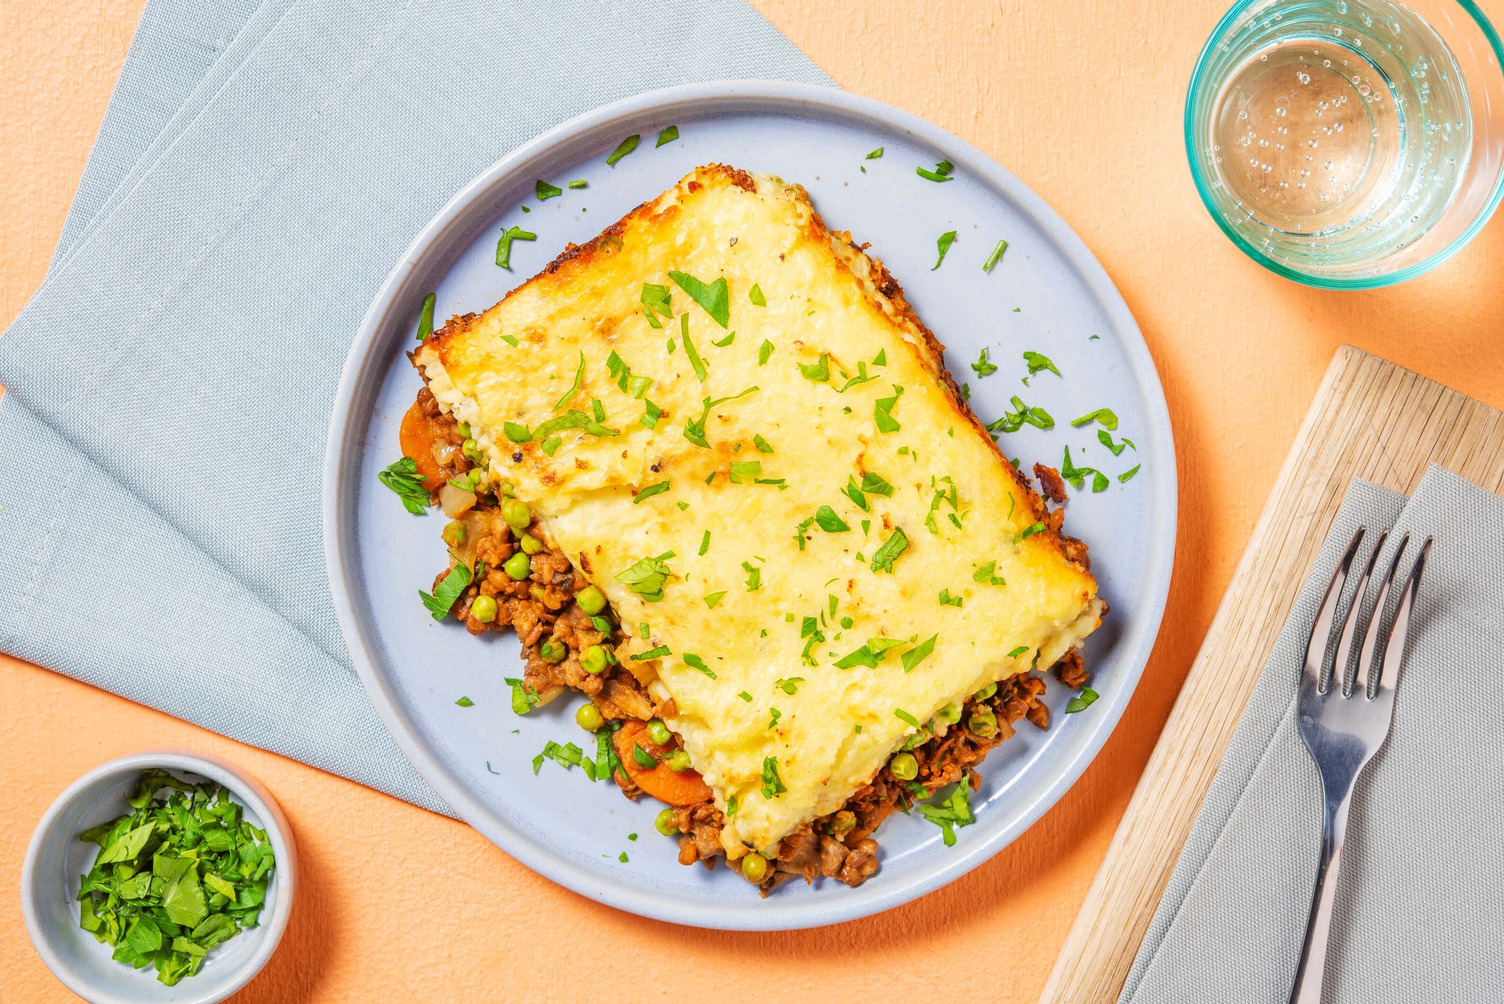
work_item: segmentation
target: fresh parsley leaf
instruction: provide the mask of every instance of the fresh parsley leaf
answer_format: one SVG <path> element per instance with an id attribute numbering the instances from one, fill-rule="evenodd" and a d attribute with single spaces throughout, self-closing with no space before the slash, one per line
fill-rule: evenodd
<path id="1" fill-rule="evenodd" d="M 670 551 L 656 557 L 644 557 L 616 575 L 617 580 L 648 602 L 658 602 L 663 599 L 665 582 L 672 573 L 666 561 L 674 556 L 674 552 Z"/>
<path id="2" fill-rule="evenodd" d="M 743 570 L 748 574 L 745 583 L 746 589 L 748 592 L 759 590 L 761 582 L 761 569 L 749 562 L 745 561 L 741 563 Z"/>
<path id="3" fill-rule="evenodd" d="M 661 131 L 655 144 L 655 148 L 671 143 L 679 138 L 679 131 L 677 125 L 670 125 Z"/>
<path id="4" fill-rule="evenodd" d="M 767 728 L 770 730 L 774 728 L 777 722 L 782 716 L 782 712 L 778 709 L 770 706 L 769 710 L 770 714 L 770 719 Z"/>
<path id="5" fill-rule="evenodd" d="M 378 480 L 398 495 L 405 509 L 411 514 L 423 514 L 430 503 L 430 495 L 416 472 L 416 463 L 414 459 L 404 456 L 386 467 L 378 475 Z"/>
<path id="6" fill-rule="evenodd" d="M 763 783 L 762 790 L 763 797 L 770 799 L 779 796 L 788 790 L 779 775 L 777 758 L 773 756 L 767 756 L 763 762 L 761 779 Z"/>
<path id="7" fill-rule="evenodd" d="M 535 441 L 544 441 L 562 431 L 570 429 L 579 429 L 590 435 L 601 437 L 620 435 L 619 430 L 607 428 L 589 413 L 577 410 L 570 410 L 564 415 L 548 420 L 534 429 L 532 436 Z"/>
<path id="8" fill-rule="evenodd" d="M 711 537 L 711 531 L 707 529 L 704 532 L 698 551 L 698 555 L 702 556 L 706 554 L 709 548 Z"/>
<path id="9" fill-rule="evenodd" d="M 670 271 L 669 276 L 677 285 L 697 303 L 723 328 L 729 327 L 729 291 L 726 278 L 722 277 L 709 284 L 683 272 Z"/>
<path id="10" fill-rule="evenodd" d="M 894 712 L 895 716 L 909 725 L 917 729 L 920 725 L 919 721 L 910 713 L 900 708 L 896 708 Z"/>
<path id="11" fill-rule="evenodd" d="M 429 610 L 434 620 L 441 621 L 450 611 L 453 605 L 469 586 L 472 578 L 472 569 L 461 562 L 455 565 L 436 587 L 432 595 L 420 590 L 419 594 L 425 607 Z"/>
<path id="12" fill-rule="evenodd" d="M 789 695 L 795 695 L 797 692 L 797 684 L 804 682 L 804 678 L 796 677 L 784 678 L 775 681 L 774 687 L 781 690 Z"/>
<path id="13" fill-rule="evenodd" d="M 640 136 L 636 134 L 629 136 L 620 143 L 607 158 L 606 163 L 610 166 L 614 167 L 616 163 L 634 151 L 640 142 Z"/>
<path id="14" fill-rule="evenodd" d="M 1125 483 L 1132 479 L 1140 470 L 1141 465 L 1135 465 L 1134 467 L 1123 473 L 1118 476 L 1118 481 L 1121 483 Z"/>
<path id="15" fill-rule="evenodd" d="M 708 609 L 713 609 L 727 593 L 723 590 L 704 595 L 703 600 Z"/>
<path id="16" fill-rule="evenodd" d="M 758 360 L 758 365 L 761 366 L 766 364 L 768 360 L 774 352 L 775 346 L 769 341 L 765 339 L 759 347 Z"/>
<path id="17" fill-rule="evenodd" d="M 458 706 L 463 707 L 470 707 L 474 706 L 474 701 L 467 696 L 463 696 L 454 703 Z"/>
<path id="18" fill-rule="evenodd" d="M 901 425 L 892 415 L 892 411 L 903 391 L 902 387 L 894 385 L 895 392 L 892 396 L 874 400 L 874 422 L 879 432 L 889 433 L 900 431 Z"/>
<path id="19" fill-rule="evenodd" d="M 1020 645 L 1009 652 L 1008 655 L 1011 658 L 1015 658 L 1029 651 L 1029 647 L 1025 645 Z"/>
<path id="20" fill-rule="evenodd" d="M 998 367 L 988 361 L 988 348 L 981 348 L 978 361 L 969 365 L 975 371 L 979 378 L 987 376 L 996 371 Z"/>
<path id="21" fill-rule="evenodd" d="M 1070 714 L 1078 713 L 1088 707 L 1098 699 L 1099 694 L 1090 687 L 1083 687 L 1078 696 L 1072 697 L 1067 705 L 1065 713 Z"/>
<path id="22" fill-rule="evenodd" d="M 1046 526 L 1041 522 L 1036 522 L 1023 530 L 1020 535 L 1020 540 L 1025 540 L 1031 536 L 1044 531 Z"/>
<path id="23" fill-rule="evenodd" d="M 558 196 L 562 194 L 562 189 L 542 179 L 538 179 L 535 184 L 535 195 L 541 201 Z"/>
<path id="24" fill-rule="evenodd" d="M 1060 372 L 1049 358 L 1039 353 L 1031 351 L 1024 351 L 1023 357 L 1027 365 L 1029 374 L 1032 375 L 1045 370 L 1051 371 L 1060 377 Z"/>
<path id="25" fill-rule="evenodd" d="M 759 285 L 755 284 L 749 289 L 748 296 L 751 303 L 760 307 L 766 307 L 766 300 L 763 293 Z"/>
<path id="26" fill-rule="evenodd" d="M 579 390 L 583 381 L 585 369 L 585 354 L 580 350 L 578 365 L 573 381 L 569 389 L 558 400 L 553 407 L 556 410 L 562 409 L 575 395 Z"/>
<path id="27" fill-rule="evenodd" d="M 920 814 L 925 818 L 941 828 L 945 846 L 952 846 L 956 843 L 955 828 L 968 825 L 974 822 L 975 818 L 969 803 L 971 788 L 964 775 L 962 780 L 956 783 L 940 805 L 926 804 L 919 807 Z"/>
<path id="28" fill-rule="evenodd" d="M 568 189 L 578 190 L 587 188 L 588 186 L 587 182 L 584 179 L 570 180 L 567 185 Z"/>
<path id="29" fill-rule="evenodd" d="M 770 443 L 759 434 L 754 434 L 754 445 L 759 452 L 766 454 L 770 454 L 774 453 L 774 449 Z"/>
<path id="30" fill-rule="evenodd" d="M 667 645 L 660 645 L 653 648 L 629 657 L 631 661 L 644 661 L 659 658 L 673 654 Z"/>
<path id="31" fill-rule="evenodd" d="M 870 505 L 864 493 L 857 484 L 853 477 L 849 476 L 847 484 L 841 491 L 846 495 L 864 512 L 870 511 Z"/>
<path id="32" fill-rule="evenodd" d="M 698 379 L 702 384 L 707 378 L 708 372 L 704 363 L 692 341 L 688 331 L 688 314 L 681 314 L 681 335 L 686 354 Z"/>
<path id="33" fill-rule="evenodd" d="M 1115 431 L 1118 426 L 1118 418 L 1110 408 L 1100 408 L 1071 421 L 1072 427 L 1081 427 L 1096 421 L 1109 430 Z"/>
<path id="34" fill-rule="evenodd" d="M 639 765 L 646 769 L 652 770 L 657 767 L 658 762 L 653 755 L 642 749 L 640 745 L 634 743 L 632 752 L 633 760 Z"/>
<path id="35" fill-rule="evenodd" d="M 850 530 L 850 526 L 828 505 L 821 505 L 817 510 L 815 517 L 816 524 L 823 530 L 829 533 L 835 533 L 846 532 Z"/>
<path id="36" fill-rule="evenodd" d="M 879 159 L 883 156 L 884 147 L 880 146 L 866 155 L 864 159 L 868 160 Z"/>
<path id="37" fill-rule="evenodd" d="M 416 335 L 418 341 L 424 341 L 432 334 L 436 299 L 436 293 L 430 292 L 425 297 L 422 304 Z"/>
<path id="38" fill-rule="evenodd" d="M 938 270 L 942 263 L 950 248 L 955 241 L 957 236 L 957 231 L 953 230 L 944 233 L 938 238 L 937 242 L 938 256 L 936 264 L 931 270 Z"/>
<path id="39" fill-rule="evenodd" d="M 667 492 L 670 488 L 670 480 L 666 479 L 664 481 L 649 485 L 644 487 L 635 494 L 632 501 L 634 505 L 654 496 Z"/>
<path id="40" fill-rule="evenodd" d="M 649 325 L 656 329 L 662 329 L 662 323 L 658 318 L 671 319 L 673 315 L 671 304 L 671 292 L 666 286 L 655 284 L 645 283 L 640 294 L 640 301 L 644 308 L 644 312 Z"/>
<path id="41" fill-rule="evenodd" d="M 804 378 L 820 383 L 828 382 L 830 376 L 829 361 L 829 353 L 822 353 L 815 364 L 797 363 Z"/>
<path id="42" fill-rule="evenodd" d="M 878 495 L 891 498 L 895 491 L 894 486 L 881 476 L 873 472 L 866 472 L 862 478 L 861 489 L 864 493 Z"/>
<path id="43" fill-rule="evenodd" d="M 894 531 L 872 556 L 871 567 L 874 572 L 885 571 L 892 573 L 894 561 L 908 548 L 908 540 L 901 527 L 895 527 Z"/>
<path id="44" fill-rule="evenodd" d="M 915 172 L 921 177 L 934 182 L 941 183 L 954 180 L 951 176 L 953 165 L 947 160 L 940 160 L 933 170 L 917 167 Z"/>
<path id="45" fill-rule="evenodd" d="M 983 273 L 990 272 L 1002 257 L 1008 245 L 1007 240 L 999 240 L 983 265 Z"/>
<path id="46" fill-rule="evenodd" d="M 682 658 L 685 664 L 699 671 L 712 679 L 717 679 L 715 672 L 706 664 L 701 656 L 691 653 L 685 653 Z"/>
<path id="47" fill-rule="evenodd" d="M 975 582 L 996 586 L 1005 586 L 1006 582 L 1003 577 L 995 575 L 996 560 L 991 560 L 979 566 L 972 576 Z"/>
<path id="48" fill-rule="evenodd" d="M 903 653 L 901 660 L 906 673 L 912 670 L 932 653 L 939 635 L 935 634 L 925 641 Z"/>
<path id="49" fill-rule="evenodd" d="M 535 233 L 522 230 L 519 226 L 515 225 L 503 231 L 498 240 L 495 261 L 496 265 L 510 269 L 510 257 L 512 242 L 516 240 L 535 241 L 537 238 Z"/>
<path id="50" fill-rule="evenodd" d="M 963 606 L 963 597 L 959 595 L 952 595 L 948 588 L 942 588 L 939 594 L 938 598 L 940 605 L 953 606 L 959 608 Z"/>
<path id="51" fill-rule="evenodd" d="M 525 424 L 507 421 L 503 423 L 506 436 L 511 442 L 521 444 L 531 440 L 532 434 Z"/>
<path id="52" fill-rule="evenodd" d="M 732 344 L 736 335 L 735 331 L 731 331 L 721 339 L 717 340 L 712 340 L 712 345 L 716 347 L 726 347 Z"/>

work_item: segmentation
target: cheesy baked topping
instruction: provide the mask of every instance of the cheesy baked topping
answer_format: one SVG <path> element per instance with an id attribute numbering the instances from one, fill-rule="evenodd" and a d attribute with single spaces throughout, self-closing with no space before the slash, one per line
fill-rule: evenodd
<path id="1" fill-rule="evenodd" d="M 1037 498 L 959 399 L 933 335 L 917 320 L 887 270 L 821 221 L 801 186 L 712 164 L 698 169 L 585 245 L 572 248 L 485 313 L 456 318 L 423 344 L 415 359 L 438 403 L 468 425 L 493 482 L 531 505 L 552 540 L 606 596 L 632 639 L 614 654 L 674 713 L 664 715 L 727 818 L 721 835 L 730 858 L 770 846 L 803 824 L 838 808 L 921 729 L 945 729 L 937 713 L 994 680 L 1051 664 L 1098 626 L 1102 604 L 1084 563 L 1069 559 Z"/>

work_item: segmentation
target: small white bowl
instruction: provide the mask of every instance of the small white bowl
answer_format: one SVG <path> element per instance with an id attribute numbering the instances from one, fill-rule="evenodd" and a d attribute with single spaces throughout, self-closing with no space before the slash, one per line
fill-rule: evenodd
<path id="1" fill-rule="evenodd" d="M 269 792 L 254 779 L 221 760 L 175 749 L 137 753 L 105 763 L 77 780 L 58 797 L 40 820 L 26 853 L 21 876 L 22 909 L 28 933 L 43 961 L 62 983 L 92 1004 L 214 1004 L 240 989 L 262 968 L 279 943 L 293 906 L 296 881 L 296 857 L 287 820 Z M 80 928 L 77 890 L 99 847 L 77 840 L 78 833 L 131 810 L 125 801 L 145 768 L 162 768 L 191 781 L 208 778 L 224 786 L 245 809 L 244 818 L 267 833 L 277 859 L 258 924 L 211 950 L 199 973 L 169 987 L 157 981 L 155 968 L 134 969 L 111 958 L 113 949 Z"/>

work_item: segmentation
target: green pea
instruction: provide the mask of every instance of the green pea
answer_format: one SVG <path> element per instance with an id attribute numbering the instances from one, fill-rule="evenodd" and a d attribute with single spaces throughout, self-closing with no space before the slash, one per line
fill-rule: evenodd
<path id="1" fill-rule="evenodd" d="M 578 725 L 589 732 L 596 732 L 604 723 L 604 719 L 599 709 L 592 703 L 586 703 L 578 709 L 575 716 Z"/>
<path id="2" fill-rule="evenodd" d="M 961 719 L 961 709 L 956 703 L 950 703 L 940 709 L 936 713 L 936 717 L 948 724 L 955 724 Z"/>
<path id="3" fill-rule="evenodd" d="M 502 514 L 506 523 L 515 530 L 524 530 L 530 525 L 532 518 L 530 507 L 525 503 L 513 498 L 508 498 L 502 505 Z"/>
<path id="4" fill-rule="evenodd" d="M 596 586 L 592 584 L 587 586 L 576 594 L 575 599 L 578 604 L 587 614 L 594 615 L 598 614 L 605 608 L 607 600 L 603 592 Z"/>
<path id="5" fill-rule="evenodd" d="M 998 687 L 996 682 L 989 684 L 977 691 L 974 695 L 975 699 L 979 701 L 987 700 L 996 694 Z"/>
<path id="6" fill-rule="evenodd" d="M 853 830 L 856 825 L 856 818 L 854 813 L 848 810 L 840 810 L 828 824 L 828 831 L 833 835 L 840 836 Z"/>
<path id="7" fill-rule="evenodd" d="M 460 435 L 466 439 L 470 439 L 472 435 L 470 425 L 465 422 L 458 422 L 457 427 Z"/>
<path id="8" fill-rule="evenodd" d="M 563 643 L 554 638 L 549 638 L 542 643 L 539 648 L 539 655 L 546 663 L 557 663 L 563 661 L 567 654 L 567 648 Z"/>
<path id="9" fill-rule="evenodd" d="M 520 541 L 520 546 L 522 551 L 528 555 L 534 555 L 541 552 L 544 547 L 543 542 L 537 538 L 529 534 L 522 534 Z"/>
<path id="10" fill-rule="evenodd" d="M 654 718 L 647 725 L 648 736 L 653 743 L 660 746 L 667 746 L 672 740 L 672 735 L 669 729 L 660 719 Z"/>
<path id="11" fill-rule="evenodd" d="M 916 759 L 911 753 L 903 752 L 894 756 L 889 763 L 889 768 L 894 777 L 906 781 L 916 779 L 918 771 L 918 764 Z"/>
<path id="12" fill-rule="evenodd" d="M 667 762 L 669 769 L 676 773 L 682 773 L 690 769 L 691 765 L 689 756 L 685 750 L 679 748 Z"/>
<path id="13" fill-rule="evenodd" d="M 462 452 L 465 457 L 475 463 L 480 463 L 481 459 L 478 447 L 478 443 L 472 438 L 466 438 L 462 445 Z"/>
<path id="14" fill-rule="evenodd" d="M 741 872 L 747 879 L 755 883 L 760 883 L 766 875 L 768 868 L 767 859 L 758 853 L 748 853 L 741 860 Z"/>
<path id="15" fill-rule="evenodd" d="M 972 713 L 968 719 L 967 725 L 971 732 L 982 737 L 991 737 L 997 730 L 997 723 L 995 714 L 990 710 L 979 710 Z"/>
<path id="16" fill-rule="evenodd" d="M 503 571 L 514 580 L 521 581 L 528 577 L 530 570 L 530 560 L 527 554 L 519 551 L 507 558 L 503 564 Z"/>
<path id="17" fill-rule="evenodd" d="M 605 649 L 599 645 L 591 645 L 581 653 L 580 660 L 582 667 L 589 673 L 597 675 L 605 671 L 609 662 Z"/>
<path id="18" fill-rule="evenodd" d="M 467 531 L 464 523 L 458 520 L 453 520 L 446 525 L 442 533 L 442 540 L 451 547 L 458 547 L 464 544 L 467 537 Z"/>
<path id="19" fill-rule="evenodd" d="M 471 616 L 483 623 L 489 623 L 495 620 L 498 612 L 498 605 L 494 597 L 482 594 L 476 597 L 471 603 L 470 612 Z"/>
<path id="20" fill-rule="evenodd" d="M 673 808 L 665 808 L 659 812 L 655 819 L 655 827 L 660 834 L 667 836 L 671 836 L 680 832 L 675 819 L 675 814 Z"/>

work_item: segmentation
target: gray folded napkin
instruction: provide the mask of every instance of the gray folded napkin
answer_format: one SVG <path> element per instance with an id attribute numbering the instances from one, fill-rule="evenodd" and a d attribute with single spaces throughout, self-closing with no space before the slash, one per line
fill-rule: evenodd
<path id="1" fill-rule="evenodd" d="M 1434 465 L 1411 498 L 1355 480 L 1265 669 L 1189 837 L 1120 997 L 1122 1004 L 1236 1002 L 1286 1004 L 1293 982 L 1314 884 L 1321 830 L 1320 779 L 1295 727 L 1295 702 L 1301 659 L 1322 594 L 1356 526 L 1367 525 L 1370 545 L 1380 528 L 1394 527 L 1380 567 L 1404 533 L 1436 536 L 1418 596 L 1406 660 L 1399 678 L 1392 733 L 1355 788 L 1334 915 L 1325 1002 L 1499 1002 L 1504 998 L 1504 700 L 1498 681 L 1504 654 L 1504 500 Z"/>
<path id="2" fill-rule="evenodd" d="M 517 0 L 237 0 L 210 14 L 184 0 L 151 0 L 62 243 L 45 283 L 0 342 L 0 649 L 246 742 L 279 752 L 436 810 L 445 808 L 396 750 L 349 663 L 330 600 L 320 534 L 321 461 L 332 400 L 346 351 L 375 290 L 418 230 L 451 195 L 487 165 L 558 122 L 610 100 L 670 84 L 727 77 L 778 78 L 829 84 L 825 76 L 742 0 L 560 0 L 542 7 Z"/>

